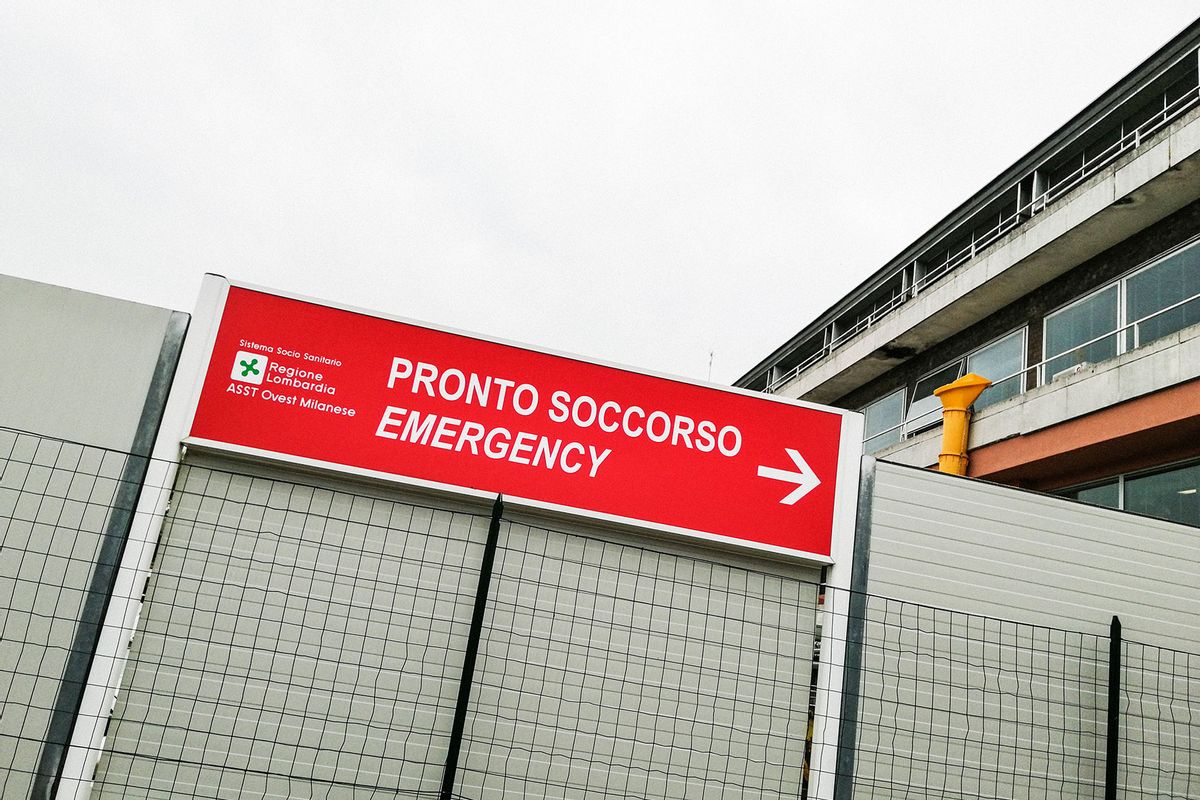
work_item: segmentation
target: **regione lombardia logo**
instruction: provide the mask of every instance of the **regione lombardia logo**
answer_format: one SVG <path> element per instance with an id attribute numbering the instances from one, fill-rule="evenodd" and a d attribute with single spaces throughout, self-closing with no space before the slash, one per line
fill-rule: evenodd
<path id="1" fill-rule="evenodd" d="M 231 375 L 234 380 L 252 384 L 262 384 L 269 361 L 264 355 L 240 350 L 235 357 Z"/>

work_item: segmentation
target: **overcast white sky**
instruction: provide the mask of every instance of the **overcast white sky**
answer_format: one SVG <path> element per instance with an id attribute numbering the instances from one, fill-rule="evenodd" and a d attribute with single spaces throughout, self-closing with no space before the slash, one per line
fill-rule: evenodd
<path id="1" fill-rule="evenodd" d="M 223 3 L 87 4 L 0 2 L 0 271 L 190 312 L 204 272 L 628 364 L 701 378 L 727 382 L 739 376 L 1185 27 L 1199 13 L 1193 2 L 802 3 L 790 2 Z"/>

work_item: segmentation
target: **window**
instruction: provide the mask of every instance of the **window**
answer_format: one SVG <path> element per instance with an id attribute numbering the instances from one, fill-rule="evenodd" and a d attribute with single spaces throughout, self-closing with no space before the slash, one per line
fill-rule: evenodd
<path id="1" fill-rule="evenodd" d="M 1123 506 L 1125 510 L 1196 526 L 1200 525 L 1200 462 L 1184 466 L 1130 477 L 1124 480 Z"/>
<path id="2" fill-rule="evenodd" d="M 916 384 L 905 421 L 905 433 L 913 433 L 936 424 L 941 421 L 941 401 L 932 393 L 938 388 L 954 381 L 962 375 L 962 360 L 941 368 L 920 379 Z"/>
<path id="3" fill-rule="evenodd" d="M 933 393 L 937 388 L 950 383 L 967 373 L 974 373 L 998 382 L 985 390 L 973 406 L 979 409 L 1019 394 L 1023 389 L 1022 371 L 1025 363 L 1025 329 L 1021 328 L 972 352 L 961 359 L 932 372 L 919 380 L 914 388 L 913 398 L 905 419 L 905 433 L 914 433 L 941 421 L 941 402 Z"/>
<path id="4" fill-rule="evenodd" d="M 1093 505 L 1117 509 L 1121 508 L 1120 495 L 1120 479 L 1114 479 L 1101 483 L 1063 491 L 1058 493 L 1064 497 Z"/>
<path id="5" fill-rule="evenodd" d="M 1200 247 L 1191 247 L 1127 278 L 1127 316 L 1130 323 L 1135 323 L 1127 335 L 1129 347 L 1136 347 L 1163 337 L 1200 321 Z"/>
<path id="6" fill-rule="evenodd" d="M 1024 390 L 1023 371 L 1025 363 L 1026 328 L 1022 328 L 1004 336 L 922 377 L 915 385 L 911 400 L 906 407 L 904 389 L 898 390 L 863 408 L 865 419 L 864 445 L 867 452 L 874 452 L 897 443 L 907 436 L 938 424 L 942 418 L 941 401 L 932 393 L 939 387 L 951 383 L 970 371 L 997 382 L 983 393 L 973 406 L 978 409 L 1015 396 Z"/>
<path id="7" fill-rule="evenodd" d="M 1049 380 L 1082 364 L 1099 362 L 1116 356 L 1118 351 L 1118 338 L 1115 332 L 1120 326 L 1119 315 L 1119 286 L 1113 284 L 1047 317 L 1045 323 L 1045 350 L 1049 360 L 1045 367 L 1045 376 Z M 1113 335 L 1093 341 L 1107 333 Z"/>
<path id="8" fill-rule="evenodd" d="M 902 438 L 901 426 L 904 408 L 904 389 L 900 389 L 861 409 L 865 417 L 864 432 L 864 449 L 868 452 L 875 452 L 899 442 Z"/>
<path id="9" fill-rule="evenodd" d="M 1044 331 L 1044 348 L 1047 359 L 1042 377 L 1045 382 L 1083 363 L 1094 363 L 1112 358 L 1129 349 L 1143 345 L 1200 322 L 1200 245 L 1193 244 L 1131 274 L 1046 317 Z"/>
<path id="10" fill-rule="evenodd" d="M 1024 388 L 1024 373 L 1026 342 L 1025 329 L 1023 328 L 983 347 L 967 356 L 965 373 L 975 373 L 994 382 L 977 400 L 974 405 L 977 410 L 1020 394 Z"/>
<path id="11" fill-rule="evenodd" d="M 1062 496 L 1095 505 L 1119 509 L 1190 525 L 1200 527 L 1200 461 L 1166 468 L 1120 476 L 1106 481 L 1056 492 Z"/>

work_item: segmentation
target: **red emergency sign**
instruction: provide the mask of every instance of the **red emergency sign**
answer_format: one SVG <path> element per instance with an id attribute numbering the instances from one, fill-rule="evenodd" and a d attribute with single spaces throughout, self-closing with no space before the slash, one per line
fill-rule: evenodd
<path id="1" fill-rule="evenodd" d="M 361 474 L 382 475 L 425 486 L 503 495 L 510 501 L 828 559 L 835 524 L 849 524 L 838 487 L 858 473 L 856 414 L 655 375 L 232 285 L 226 296 L 188 440 Z"/>

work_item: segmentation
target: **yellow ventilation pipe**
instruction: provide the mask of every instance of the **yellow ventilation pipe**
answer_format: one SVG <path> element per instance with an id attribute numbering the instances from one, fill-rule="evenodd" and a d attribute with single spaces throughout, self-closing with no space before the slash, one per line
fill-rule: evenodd
<path id="1" fill-rule="evenodd" d="M 969 408 L 982 392 L 991 385 L 991 381 L 972 372 L 951 383 L 938 388 L 933 392 L 943 403 L 943 441 L 938 463 L 939 471 L 959 475 L 966 475 L 968 461 L 967 450 L 969 419 Z"/>

